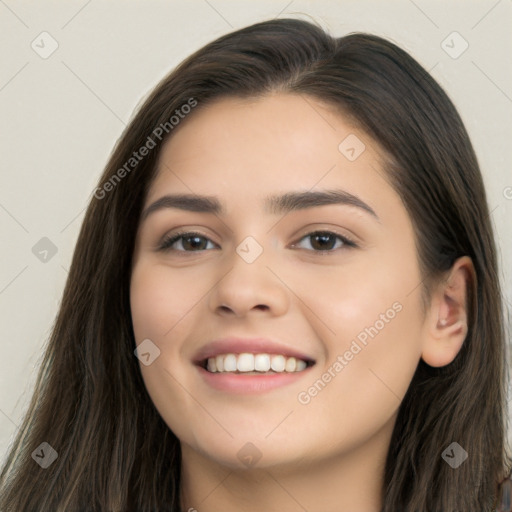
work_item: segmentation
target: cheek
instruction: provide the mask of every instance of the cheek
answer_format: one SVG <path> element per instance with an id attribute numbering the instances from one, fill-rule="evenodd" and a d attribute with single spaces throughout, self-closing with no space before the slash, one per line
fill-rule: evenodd
<path id="1" fill-rule="evenodd" d="M 176 341 L 185 339 L 190 329 L 188 322 L 192 315 L 187 316 L 193 305 L 197 303 L 201 295 L 200 290 L 195 291 L 176 274 L 171 272 L 166 266 L 146 263 L 141 263 L 133 268 L 130 286 L 130 301 L 134 334 L 137 345 L 148 338 L 157 346 L 160 352 L 150 365 L 139 364 L 141 374 L 148 392 L 154 405 L 171 430 L 181 438 L 186 437 L 188 412 L 193 406 L 190 396 L 182 391 L 191 387 L 188 381 L 190 370 L 181 358 L 180 350 L 181 344 Z M 183 414 L 176 415 L 175 411 L 179 411 Z"/>
<path id="2" fill-rule="evenodd" d="M 136 341 L 139 342 L 146 338 L 154 339 L 162 342 L 170 337 L 173 329 L 185 316 L 194 298 L 194 289 L 181 282 L 179 276 L 172 274 L 167 267 L 140 263 L 132 272 L 130 288 L 130 300 L 134 332 Z"/>
<path id="3" fill-rule="evenodd" d="M 413 257 L 410 264 L 398 262 L 385 264 L 385 271 L 377 262 L 372 266 L 365 265 L 360 271 L 353 267 L 350 272 L 341 271 L 332 274 L 330 279 L 324 278 L 307 281 L 315 283 L 315 290 L 308 289 L 308 305 L 329 329 L 325 342 L 326 357 L 312 382 L 306 383 L 299 401 L 302 405 L 304 414 L 311 418 L 325 418 L 325 411 L 329 409 L 329 421 L 318 421 L 319 434 L 341 442 L 348 436 L 354 439 L 363 439 L 372 435 L 395 414 L 407 390 L 421 356 L 421 335 L 422 321 L 419 279 Z M 343 436 L 335 436 L 334 431 L 342 432 Z"/>
<path id="4" fill-rule="evenodd" d="M 418 331 L 417 312 L 415 305 L 405 301 L 395 309 L 382 308 L 376 303 L 371 303 L 367 300 L 360 316 L 346 319 L 341 314 L 336 325 L 337 335 L 331 337 L 328 357 L 310 379 L 305 380 L 302 388 L 294 400 L 296 404 L 294 419 L 313 431 L 316 440 L 311 450 L 312 456 L 327 456 L 334 451 L 365 443 L 393 421 L 411 381 L 420 358 L 418 339 L 414 333 Z M 283 429 L 273 441 L 285 444 L 291 432 Z M 387 324 L 378 315 L 387 312 Z"/>
<path id="5" fill-rule="evenodd" d="M 183 382 L 186 377 L 186 369 L 183 363 L 181 351 L 184 339 L 186 340 L 191 327 L 189 323 L 193 317 L 192 311 L 194 304 L 198 304 L 201 291 L 187 285 L 184 280 L 163 265 L 146 264 L 141 263 L 133 269 L 130 287 L 130 298 L 134 336 L 137 345 L 149 338 L 159 349 L 158 357 L 149 365 L 140 364 L 141 372 L 149 392 L 158 407 L 160 393 L 165 395 L 160 402 L 168 401 L 168 389 L 174 390 L 176 396 L 181 396 L 176 381 Z"/>

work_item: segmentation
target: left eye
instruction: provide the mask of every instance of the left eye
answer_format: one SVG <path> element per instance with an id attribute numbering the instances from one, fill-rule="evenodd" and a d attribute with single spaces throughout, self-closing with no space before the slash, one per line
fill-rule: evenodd
<path id="1" fill-rule="evenodd" d="M 292 247 L 297 247 L 318 252 L 325 251 L 332 252 L 336 249 L 345 248 L 345 249 L 357 247 L 357 244 L 345 237 L 329 231 L 317 231 L 305 235 L 300 239 L 298 243 L 293 244 Z M 210 249 L 215 248 L 216 244 L 206 237 L 199 233 L 193 232 L 186 232 L 177 234 L 165 238 L 158 249 L 163 251 L 174 250 L 180 252 L 198 252 Z M 300 247 L 300 242 L 309 240 L 308 247 Z"/>
<path id="2" fill-rule="evenodd" d="M 345 237 L 329 231 L 316 231 L 308 234 L 301 238 L 300 241 L 310 239 L 309 245 L 315 252 L 324 251 L 332 251 L 339 248 L 358 247 L 355 243 Z M 341 243 L 336 246 L 336 242 L 338 239 Z M 297 244 L 293 244 L 294 248 Z"/>

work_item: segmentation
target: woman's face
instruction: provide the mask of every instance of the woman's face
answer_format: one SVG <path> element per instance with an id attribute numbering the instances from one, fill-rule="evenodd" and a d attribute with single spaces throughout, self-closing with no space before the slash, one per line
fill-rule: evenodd
<path id="1" fill-rule="evenodd" d="M 384 459 L 397 411 L 421 356 L 423 320 L 420 296 L 421 282 L 411 222 L 398 194 L 387 183 L 376 144 L 337 112 L 312 97 L 280 93 L 257 99 L 221 99 L 193 113 L 162 148 L 157 175 L 145 202 L 144 209 L 166 195 L 191 194 L 210 198 L 210 203 L 180 201 L 154 210 L 141 220 L 137 236 L 131 282 L 131 304 L 134 333 L 141 355 L 140 367 L 147 390 L 164 421 L 181 441 L 184 456 L 203 457 L 230 467 L 281 465 L 312 462 L 371 449 Z M 159 249 L 165 240 L 180 232 L 193 232 Z M 280 203 L 273 197 L 301 194 Z M 339 195 L 317 196 L 335 190 Z M 204 368 L 210 355 L 210 371 Z M 269 364 L 278 371 L 265 371 Z"/>

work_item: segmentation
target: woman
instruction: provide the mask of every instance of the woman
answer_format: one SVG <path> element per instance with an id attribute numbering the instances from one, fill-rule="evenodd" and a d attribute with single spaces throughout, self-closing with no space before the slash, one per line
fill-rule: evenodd
<path id="1" fill-rule="evenodd" d="M 336 39 L 305 21 L 282 19 L 257 24 L 219 38 L 190 56 L 154 89 L 120 139 L 90 202 L 76 248 L 61 306 L 36 384 L 33 400 L 2 473 L 0 510 L 268 511 L 278 510 L 397 512 L 505 509 L 497 487 L 511 468 L 505 445 L 505 334 L 494 241 L 482 179 L 469 138 L 454 107 L 440 87 L 418 63 L 392 43 L 372 35 L 354 34 Z"/>

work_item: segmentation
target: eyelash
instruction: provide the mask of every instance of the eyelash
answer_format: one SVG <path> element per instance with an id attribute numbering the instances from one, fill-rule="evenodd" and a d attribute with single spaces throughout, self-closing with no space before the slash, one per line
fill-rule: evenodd
<path id="1" fill-rule="evenodd" d="M 173 235 L 165 237 L 162 241 L 157 250 L 159 251 L 168 252 L 172 251 L 177 252 L 187 253 L 202 252 L 209 249 L 202 249 L 195 251 L 191 251 L 172 249 L 171 248 L 174 243 L 183 238 L 187 238 L 195 236 L 212 242 L 209 238 L 198 232 L 188 231 L 183 232 L 179 232 Z M 324 254 L 331 253 L 339 249 L 346 249 L 357 248 L 358 246 L 355 242 L 344 236 L 332 231 L 324 230 L 316 230 L 308 233 L 302 236 L 298 241 L 299 242 L 306 238 L 321 234 L 324 235 L 334 235 L 334 237 L 342 241 L 343 245 L 335 249 L 320 250 L 306 249 L 308 251 L 320 253 Z M 295 242 L 292 246 L 296 246 Z"/>

